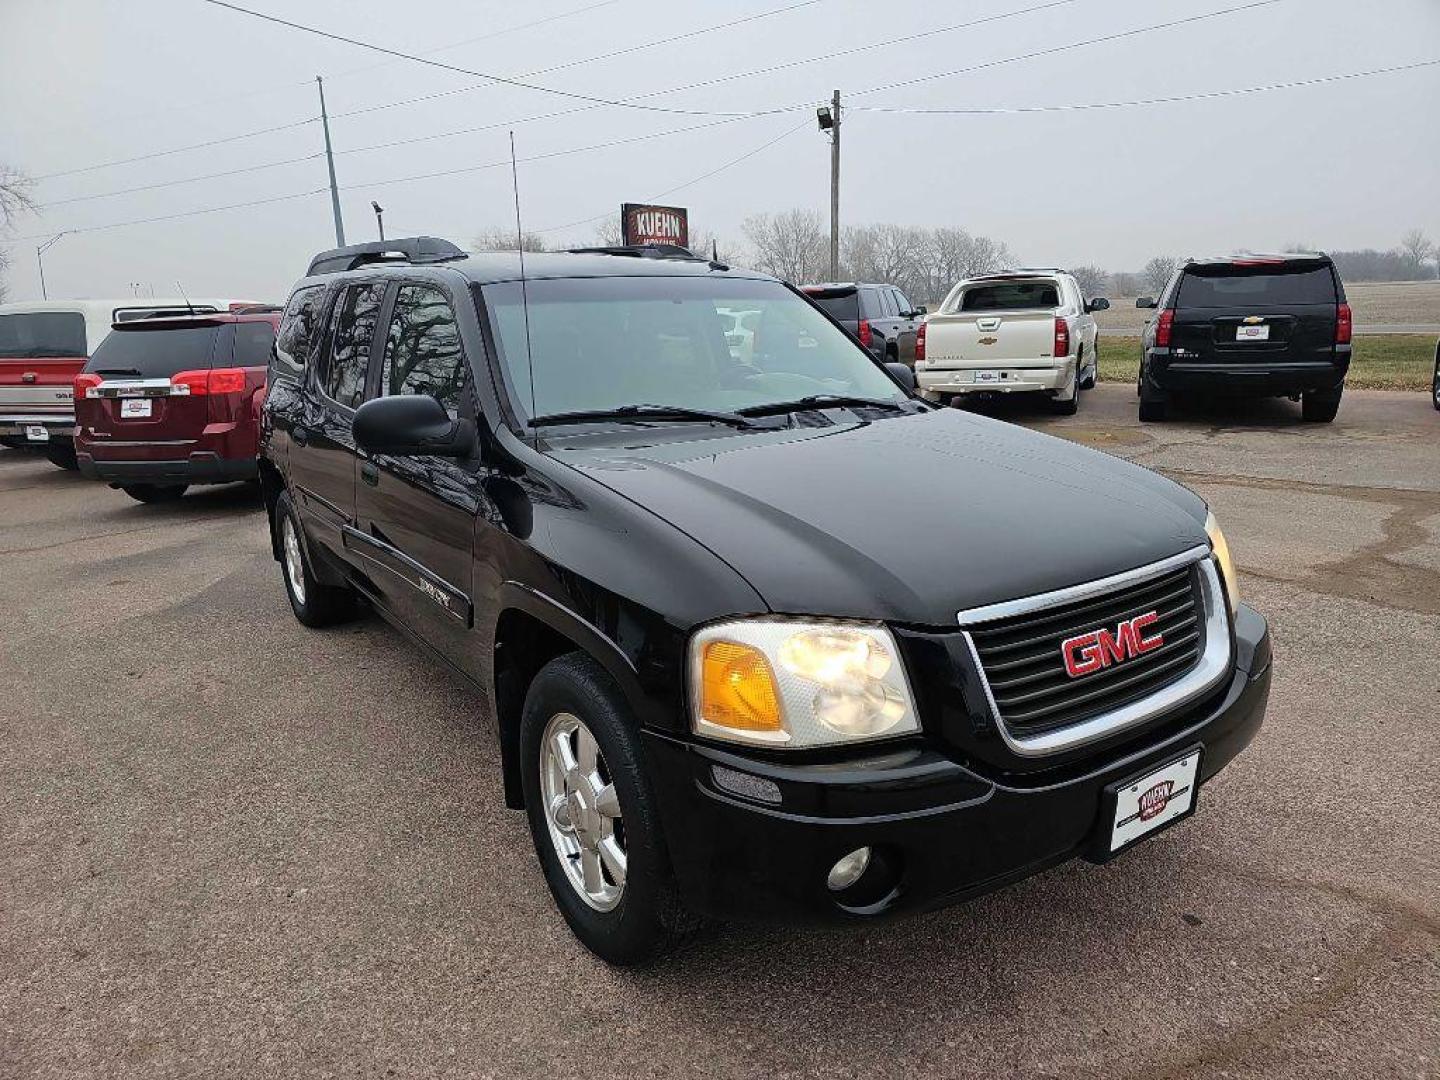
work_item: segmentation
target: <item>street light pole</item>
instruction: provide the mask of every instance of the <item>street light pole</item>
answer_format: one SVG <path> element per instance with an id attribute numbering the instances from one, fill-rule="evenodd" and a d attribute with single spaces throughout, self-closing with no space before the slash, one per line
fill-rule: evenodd
<path id="1" fill-rule="evenodd" d="M 43 259 L 43 253 L 60 240 L 67 232 L 57 234 L 36 248 L 37 263 L 39 271 L 39 276 L 42 293 L 42 299 L 48 299 L 48 294 L 44 272 Z"/>
<path id="2" fill-rule="evenodd" d="M 316 79 L 320 100 L 321 116 L 328 173 L 337 247 L 345 246 L 344 230 L 340 207 L 331 140 L 323 88 L 323 79 L 317 74 Z"/>

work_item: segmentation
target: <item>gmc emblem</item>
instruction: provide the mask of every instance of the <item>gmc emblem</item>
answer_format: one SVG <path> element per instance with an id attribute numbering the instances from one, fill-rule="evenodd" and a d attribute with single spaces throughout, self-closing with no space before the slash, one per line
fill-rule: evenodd
<path id="1" fill-rule="evenodd" d="M 1108 627 L 1095 630 L 1062 641 L 1061 650 L 1067 673 L 1072 679 L 1085 676 L 1115 664 L 1125 662 L 1164 645 L 1163 633 L 1146 638 L 1145 630 L 1159 619 L 1157 612 L 1153 611 L 1120 623 L 1113 634 Z"/>

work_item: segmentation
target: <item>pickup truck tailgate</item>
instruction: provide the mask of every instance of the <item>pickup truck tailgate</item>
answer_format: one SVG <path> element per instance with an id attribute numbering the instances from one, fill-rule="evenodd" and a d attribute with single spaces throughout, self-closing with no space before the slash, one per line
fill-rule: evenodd
<path id="1" fill-rule="evenodd" d="M 941 370 L 996 366 L 1018 366 L 1043 360 L 1049 366 L 1054 348 L 1055 322 L 1053 314 L 1047 311 L 1002 312 L 942 314 L 931 315 L 926 322 L 926 358 L 928 370 Z"/>

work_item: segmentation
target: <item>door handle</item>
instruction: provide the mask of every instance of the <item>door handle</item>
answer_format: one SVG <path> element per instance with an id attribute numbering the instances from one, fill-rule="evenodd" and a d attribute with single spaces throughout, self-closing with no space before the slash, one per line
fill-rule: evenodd
<path id="1" fill-rule="evenodd" d="M 299 445 L 303 446 L 308 443 L 308 432 L 303 426 L 297 426 L 292 429 L 291 436 L 292 440 Z"/>
<path id="2" fill-rule="evenodd" d="M 368 461 L 361 464 L 360 471 L 362 480 L 370 486 L 378 486 L 379 478 L 379 471 L 377 466 L 371 462 Z"/>

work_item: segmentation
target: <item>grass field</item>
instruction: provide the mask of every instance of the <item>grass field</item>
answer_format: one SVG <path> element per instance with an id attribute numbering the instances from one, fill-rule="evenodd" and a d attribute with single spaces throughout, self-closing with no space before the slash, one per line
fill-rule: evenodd
<path id="1" fill-rule="evenodd" d="M 1433 337 L 1416 335 L 1387 335 L 1383 336 L 1355 336 L 1352 364 L 1346 384 L 1349 388 L 1428 391 L 1431 387 L 1435 360 L 1436 341 Z M 1140 338 L 1102 332 L 1100 350 L 1100 380 L 1133 383 L 1137 374 L 1140 352 Z"/>

